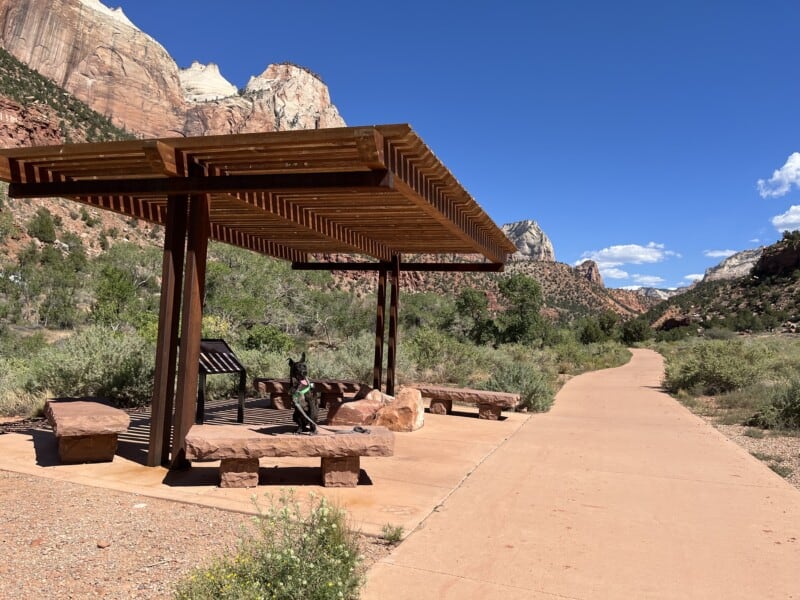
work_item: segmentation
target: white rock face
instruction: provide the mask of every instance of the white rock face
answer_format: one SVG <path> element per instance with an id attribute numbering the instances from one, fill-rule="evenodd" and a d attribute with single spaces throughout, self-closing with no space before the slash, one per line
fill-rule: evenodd
<path id="1" fill-rule="evenodd" d="M 211 63 L 204 65 L 196 61 L 189 68 L 179 70 L 179 76 L 182 88 L 187 101 L 192 102 L 202 102 L 215 100 L 232 96 L 237 94 L 238 89 L 221 75 L 218 65 Z"/>
<path id="2" fill-rule="evenodd" d="M 659 300 L 666 300 L 680 293 L 680 290 L 667 290 L 656 288 L 639 288 L 637 291 L 638 294 L 647 298 L 651 298 Z"/>
<path id="3" fill-rule="evenodd" d="M 138 29 L 128 18 L 124 13 L 121 7 L 117 7 L 116 9 L 112 9 L 104 5 L 98 0 L 79 0 L 82 4 L 91 9 L 102 13 L 108 17 L 138 30 Z"/>
<path id="4" fill-rule="evenodd" d="M 755 249 L 742 251 L 731 256 L 722 261 L 719 265 L 707 269 L 704 276 L 703 281 L 709 281 L 730 279 L 734 279 L 748 275 L 763 252 L 764 247 L 760 247 Z"/>
<path id="5" fill-rule="evenodd" d="M 551 241 L 534 220 L 525 220 L 503 225 L 502 229 L 505 234 L 516 246 L 519 251 L 512 255 L 511 260 L 523 260 L 556 261 Z"/>

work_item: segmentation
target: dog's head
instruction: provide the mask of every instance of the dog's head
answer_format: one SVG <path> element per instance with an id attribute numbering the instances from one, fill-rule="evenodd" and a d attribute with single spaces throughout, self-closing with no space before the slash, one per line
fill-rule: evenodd
<path id="1" fill-rule="evenodd" d="M 293 382 L 299 382 L 307 379 L 308 375 L 305 352 L 303 352 L 299 361 L 294 361 L 293 359 L 289 358 L 288 362 L 290 370 L 290 380 Z"/>

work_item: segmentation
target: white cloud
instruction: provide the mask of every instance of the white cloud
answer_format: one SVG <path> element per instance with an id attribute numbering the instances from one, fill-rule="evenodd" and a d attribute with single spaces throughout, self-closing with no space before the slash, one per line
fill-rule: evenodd
<path id="1" fill-rule="evenodd" d="M 732 256 L 738 252 L 734 250 L 725 249 L 727 250 L 707 250 L 703 252 L 704 256 L 714 258 L 726 258 Z"/>
<path id="2" fill-rule="evenodd" d="M 638 284 L 645 287 L 656 287 L 661 284 L 665 281 L 662 277 L 657 276 L 634 274 L 632 277 L 633 281 Z"/>
<path id="3" fill-rule="evenodd" d="M 800 205 L 794 205 L 790 207 L 788 211 L 771 219 L 773 226 L 780 232 L 788 230 L 792 230 L 800 228 Z"/>
<path id="4" fill-rule="evenodd" d="M 606 269 L 620 266 L 624 264 L 633 264 L 656 263 L 661 262 L 670 256 L 679 256 L 674 252 L 665 250 L 665 245 L 651 242 L 644 246 L 636 244 L 616 245 L 599 250 L 583 252 L 582 260 L 590 259 L 595 261 L 601 269 Z"/>
<path id="5" fill-rule="evenodd" d="M 628 273 L 620 269 L 613 267 L 609 267 L 605 268 L 600 269 L 602 277 L 605 279 L 627 279 L 630 275 Z"/>
<path id="6" fill-rule="evenodd" d="M 698 281 L 703 279 L 705 275 L 701 274 L 691 274 L 684 276 L 683 279 L 689 281 Z"/>
<path id="7" fill-rule="evenodd" d="M 796 187 L 800 187 L 800 152 L 794 152 L 788 158 L 786 162 L 781 168 L 774 171 L 772 176 L 769 180 L 759 179 L 757 184 L 761 198 L 776 197 L 780 197 L 785 195 L 790 191 L 792 184 Z"/>
<path id="8" fill-rule="evenodd" d="M 629 285 L 627 286 L 622 286 L 620 289 L 632 291 L 636 291 L 641 289 L 643 287 L 639 285 Z"/>

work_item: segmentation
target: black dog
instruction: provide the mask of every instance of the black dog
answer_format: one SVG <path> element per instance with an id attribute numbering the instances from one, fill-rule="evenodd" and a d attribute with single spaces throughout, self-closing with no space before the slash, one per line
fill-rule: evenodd
<path id="1" fill-rule="evenodd" d="M 312 391 L 313 386 L 309 380 L 305 351 L 298 362 L 289 358 L 288 362 L 290 370 L 290 391 L 295 408 L 293 415 L 294 422 L 298 425 L 297 433 L 316 433 L 316 423 L 318 419 L 319 403 Z"/>

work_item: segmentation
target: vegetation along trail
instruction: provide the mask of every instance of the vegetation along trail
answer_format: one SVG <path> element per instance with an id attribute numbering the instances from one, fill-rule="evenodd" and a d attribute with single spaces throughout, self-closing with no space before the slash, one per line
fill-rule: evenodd
<path id="1" fill-rule="evenodd" d="M 629 364 L 572 378 L 561 390 L 550 413 L 535 416 L 473 473 L 463 486 L 392 554 L 375 565 L 370 573 L 366 598 L 617 598 L 800 598 L 800 493 L 769 468 L 661 391 L 663 359 L 652 350 L 636 349 Z"/>

